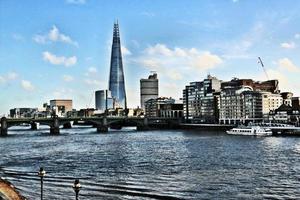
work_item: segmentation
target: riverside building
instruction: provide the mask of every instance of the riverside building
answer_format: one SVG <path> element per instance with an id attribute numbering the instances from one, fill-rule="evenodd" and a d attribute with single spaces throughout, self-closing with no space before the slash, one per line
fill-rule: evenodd
<path id="1" fill-rule="evenodd" d="M 150 99 L 154 99 L 158 98 L 159 92 L 158 82 L 157 73 L 153 72 L 147 79 L 140 79 L 140 100 L 141 108 L 145 110 L 145 102 Z"/>
<path id="2" fill-rule="evenodd" d="M 95 92 L 95 108 L 101 112 L 103 112 L 107 109 L 113 108 L 113 100 L 111 96 L 111 92 L 108 90 L 99 90 Z"/>
<path id="3" fill-rule="evenodd" d="M 175 118 L 179 118 L 183 117 L 183 104 L 175 101 L 175 99 L 166 97 L 158 97 L 160 98 L 151 99 L 147 100 L 144 105 L 145 105 L 145 116 L 150 117 L 156 117 Z"/>
<path id="4" fill-rule="evenodd" d="M 256 82 L 251 79 L 240 79 L 234 78 L 233 80 L 226 82 L 221 83 L 220 104 L 220 117 L 219 122 L 223 124 L 239 124 L 241 123 L 246 124 L 250 122 L 259 122 L 263 121 L 263 114 L 271 110 L 278 108 L 283 101 L 281 96 L 278 93 L 278 80 L 272 80 L 261 82 Z"/>
<path id="5" fill-rule="evenodd" d="M 185 119 L 192 122 L 197 123 L 213 123 L 218 122 L 219 112 L 219 105 L 221 81 L 214 77 L 208 74 L 207 78 L 200 82 L 191 82 L 187 85 L 183 91 L 183 106 Z"/>
<path id="6" fill-rule="evenodd" d="M 283 103 L 283 98 L 281 94 L 275 93 L 265 92 L 263 92 L 261 93 L 262 97 L 262 110 L 264 118 L 264 119 L 268 119 L 270 111 L 274 111 L 280 107 Z"/>
<path id="7" fill-rule="evenodd" d="M 73 104 L 71 99 L 53 99 L 55 100 L 50 100 L 50 110 L 55 111 L 56 115 L 61 116 L 65 116 L 67 112 L 72 111 L 73 107 Z"/>

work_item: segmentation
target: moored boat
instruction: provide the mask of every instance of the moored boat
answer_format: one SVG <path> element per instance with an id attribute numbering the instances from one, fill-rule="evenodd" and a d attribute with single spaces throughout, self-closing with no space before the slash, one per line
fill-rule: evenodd
<path id="1" fill-rule="evenodd" d="M 253 126 L 249 127 L 242 127 L 234 128 L 228 131 L 227 132 L 226 130 L 227 134 L 236 135 L 240 135 L 257 136 L 268 136 L 272 135 L 272 130 L 268 128 L 264 128 L 259 126 Z"/>

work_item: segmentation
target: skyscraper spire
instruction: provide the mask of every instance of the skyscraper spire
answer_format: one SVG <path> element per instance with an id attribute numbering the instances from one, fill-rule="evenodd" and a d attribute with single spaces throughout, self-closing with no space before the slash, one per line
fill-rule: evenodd
<path id="1" fill-rule="evenodd" d="M 117 106 L 126 109 L 127 107 L 126 95 L 125 88 L 124 73 L 123 68 L 120 39 L 119 26 L 118 21 L 117 20 L 114 24 L 113 35 L 112 49 L 111 56 L 110 70 L 109 81 L 109 89 L 111 92 L 112 97 L 115 99 L 115 102 Z"/>

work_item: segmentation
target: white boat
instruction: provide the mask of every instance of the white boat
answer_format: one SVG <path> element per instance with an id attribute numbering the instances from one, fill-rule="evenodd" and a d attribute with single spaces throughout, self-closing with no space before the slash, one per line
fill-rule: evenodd
<path id="1" fill-rule="evenodd" d="M 226 130 L 227 134 L 236 135 L 240 135 L 257 136 L 268 136 L 272 135 L 272 133 L 271 129 L 267 128 L 265 128 L 258 126 L 252 126 L 250 127 L 242 127 L 234 128 L 228 131 L 227 132 Z"/>

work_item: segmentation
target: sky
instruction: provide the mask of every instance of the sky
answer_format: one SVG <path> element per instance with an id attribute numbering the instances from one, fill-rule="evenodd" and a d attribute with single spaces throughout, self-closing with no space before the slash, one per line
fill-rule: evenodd
<path id="1" fill-rule="evenodd" d="M 94 107 L 94 90 L 108 89 L 108 81 L 113 27 L 113 23 L 118 19 L 120 30 L 128 107 L 138 107 L 140 102 L 139 79 L 148 77 L 150 71 L 157 71 L 159 79 L 159 95 L 179 99 L 185 86 L 190 82 L 203 80 L 209 74 L 215 76 L 224 81 L 230 80 L 234 77 L 243 78 L 250 78 L 259 81 L 270 79 L 278 79 L 281 91 L 292 91 L 296 97 L 300 95 L 300 1 L 288 0 L 220 0 L 216 1 L 206 0 L 142 0 L 28 0 L 24 1 L 14 0 L 0 0 L 0 114 L 7 114 L 11 108 L 20 107 L 42 107 L 42 104 L 56 98 L 73 99 L 73 107 L 77 109 L 90 107 Z M 258 61 L 257 56 L 262 57 L 267 73 L 266 76 Z"/>

